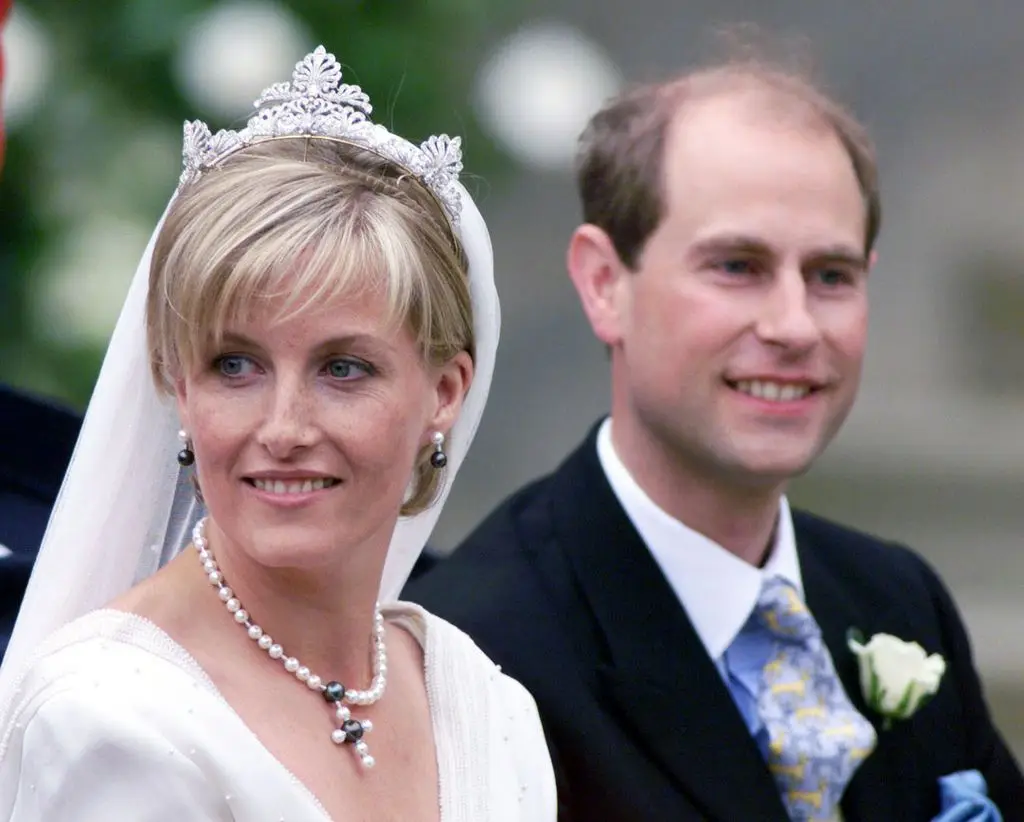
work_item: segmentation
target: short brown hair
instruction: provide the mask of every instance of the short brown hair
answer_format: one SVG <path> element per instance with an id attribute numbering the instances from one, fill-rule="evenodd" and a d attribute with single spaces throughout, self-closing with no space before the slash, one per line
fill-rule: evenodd
<path id="1" fill-rule="evenodd" d="M 411 328 L 425 363 L 441 365 L 463 350 L 474 356 L 475 342 L 466 256 L 439 202 L 414 176 L 374 152 L 330 139 L 280 138 L 234 153 L 179 192 L 165 219 L 153 252 L 147 303 L 147 331 L 151 369 L 158 387 L 169 392 L 176 378 L 203 359 L 231 321 L 244 317 L 261 300 L 285 297 L 283 316 L 294 316 L 337 295 L 351 295 L 365 289 L 379 289 L 386 295 L 394 322 Z M 410 495 L 402 509 L 404 515 L 418 514 L 432 502 L 439 487 L 439 473 L 429 463 L 432 446 L 425 446 L 417 457 Z"/>
<path id="2" fill-rule="evenodd" d="M 633 270 L 648 238 L 657 227 L 664 213 L 663 172 L 665 147 L 670 127 L 685 106 L 701 99 L 739 91 L 763 91 L 782 101 L 802 107 L 838 137 L 850 158 L 866 207 L 865 252 L 871 253 L 882 222 L 875 149 L 864 127 L 843 107 L 803 73 L 762 59 L 743 57 L 693 70 L 669 80 L 635 87 L 612 100 L 592 117 L 580 138 L 576 161 L 577 186 L 585 221 L 602 229 L 610 238 L 620 259 Z"/>

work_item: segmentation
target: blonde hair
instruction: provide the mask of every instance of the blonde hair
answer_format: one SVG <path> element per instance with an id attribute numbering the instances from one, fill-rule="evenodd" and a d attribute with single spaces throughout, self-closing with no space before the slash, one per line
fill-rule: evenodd
<path id="1" fill-rule="evenodd" d="M 282 298 L 281 319 L 295 316 L 324 301 L 374 288 L 386 295 L 391 320 L 412 330 L 425 364 L 441 365 L 463 350 L 475 354 L 467 259 L 440 204 L 412 174 L 370 151 L 338 141 L 316 138 L 284 138 L 265 142 L 235 153 L 182 190 L 169 210 L 154 249 L 147 302 L 147 331 L 151 369 L 159 390 L 173 391 L 174 381 L 218 343 L 228 325 L 244 317 L 256 300 Z M 401 511 L 412 516 L 430 506 L 439 488 L 439 472 L 429 464 L 430 445 L 417 456 L 411 492 Z"/>

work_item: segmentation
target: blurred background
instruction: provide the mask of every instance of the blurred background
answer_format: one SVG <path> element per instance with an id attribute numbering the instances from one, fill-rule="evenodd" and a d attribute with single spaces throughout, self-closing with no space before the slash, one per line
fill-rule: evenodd
<path id="1" fill-rule="evenodd" d="M 997 719 L 1020 757 L 1024 757 L 1024 451 L 1024 172 L 1024 4 L 1000 0 L 924 2 L 757 0 L 563 0 L 511 3 L 506 0 L 89 0 L 18 0 L 3 36 L 9 62 L 3 104 L 10 133 L 0 193 L 0 379 L 84 408 L 135 265 L 180 172 L 181 121 L 198 116 L 217 127 L 238 127 L 263 86 L 289 77 L 295 61 L 321 41 L 348 67 L 345 80 L 361 84 L 373 97 L 376 119 L 417 140 L 441 131 L 463 135 L 469 186 L 491 227 L 504 314 L 501 351 L 488 413 L 432 542 L 447 551 L 510 490 L 555 466 L 607 407 L 606 361 L 590 333 L 562 268 L 565 243 L 578 218 L 570 167 L 575 138 L 587 117 L 624 83 L 659 78 L 714 52 L 716 25 L 750 20 L 779 35 L 803 35 L 825 83 L 866 121 L 879 146 L 885 219 L 872 288 L 873 325 L 863 391 L 854 415 L 824 460 L 793 488 L 797 504 L 912 545 L 937 565 L 962 607 Z"/>

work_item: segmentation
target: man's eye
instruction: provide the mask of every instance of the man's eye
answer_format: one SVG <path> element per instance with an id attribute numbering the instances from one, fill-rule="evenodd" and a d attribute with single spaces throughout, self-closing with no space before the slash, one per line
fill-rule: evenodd
<path id="1" fill-rule="evenodd" d="M 742 275 L 754 273 L 755 268 L 753 261 L 742 259 L 728 259 L 717 262 L 716 267 L 727 274 Z"/>
<path id="2" fill-rule="evenodd" d="M 848 272 L 841 269 L 823 269 L 818 272 L 818 278 L 825 286 L 839 286 L 853 283 L 853 276 Z"/>

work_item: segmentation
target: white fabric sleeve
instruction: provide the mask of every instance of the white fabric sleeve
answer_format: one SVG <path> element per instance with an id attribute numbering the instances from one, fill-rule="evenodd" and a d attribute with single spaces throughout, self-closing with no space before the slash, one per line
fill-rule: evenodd
<path id="1" fill-rule="evenodd" d="M 507 733 L 516 740 L 512 750 L 519 781 L 519 818 L 525 822 L 555 822 L 557 815 L 557 797 L 555 776 L 538 710 L 531 694 L 517 681 L 501 674 L 501 683 L 503 690 L 502 699 L 507 709 L 508 723 Z"/>
<path id="2" fill-rule="evenodd" d="M 198 765 L 151 724 L 124 712 L 107 700 L 89 700 L 75 691 L 64 691 L 41 702 L 30 717 L 22 717 L 20 744 L 10 746 L 0 767 L 0 785 L 11 803 L 9 822 L 110 822 L 117 819 L 144 822 L 229 822 L 233 819 L 225 796 L 207 780 Z M 7 803 L 0 799 L 0 809 Z"/>

